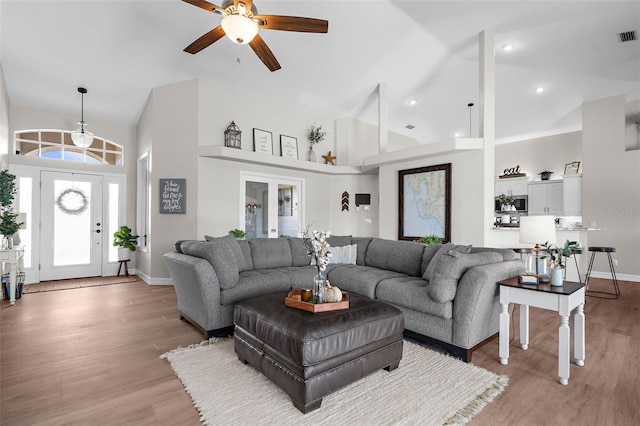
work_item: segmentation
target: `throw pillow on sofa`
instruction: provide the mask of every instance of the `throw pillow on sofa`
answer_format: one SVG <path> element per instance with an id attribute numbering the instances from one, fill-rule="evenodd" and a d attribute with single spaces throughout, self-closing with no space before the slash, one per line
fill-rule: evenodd
<path id="1" fill-rule="evenodd" d="M 181 249 L 184 254 L 201 258 L 209 261 L 216 273 L 219 283 L 220 289 L 227 289 L 236 285 L 239 281 L 239 274 L 235 256 L 229 246 L 223 243 L 217 242 L 201 242 L 195 241 L 193 242 L 186 242 L 182 244 Z"/>
<path id="2" fill-rule="evenodd" d="M 239 244 L 235 238 L 230 235 L 228 235 L 221 237 L 214 237 L 205 235 L 205 240 L 211 242 L 216 242 L 227 246 L 232 252 L 235 258 L 239 273 L 240 272 L 251 269 L 247 267 L 245 259 Z"/>
<path id="3" fill-rule="evenodd" d="M 355 244 L 339 247 L 330 247 L 330 251 L 332 255 L 329 259 L 329 264 L 351 264 L 355 265 L 357 257 L 357 245 Z"/>
<path id="4" fill-rule="evenodd" d="M 434 271 L 440 257 L 445 253 L 451 250 L 462 253 L 469 253 L 471 250 L 471 246 L 456 245 L 452 243 L 447 243 L 438 249 L 438 250 L 433 256 L 430 261 L 423 275 L 423 279 L 430 281 L 433 277 Z"/>
<path id="5" fill-rule="evenodd" d="M 292 266 L 304 266 L 309 265 L 311 260 L 311 256 L 308 252 L 310 245 L 310 241 L 307 239 L 296 237 L 287 237 L 287 240 L 290 246 L 292 261 Z"/>
<path id="6" fill-rule="evenodd" d="M 433 300 L 439 303 L 443 303 L 453 301 L 455 297 L 457 289 L 457 284 L 466 271 L 472 267 L 487 264 L 503 262 L 503 257 L 501 254 L 492 252 L 485 252 L 469 254 L 461 253 L 454 250 L 450 250 L 438 258 L 434 273 L 428 287 L 429 294 Z"/>

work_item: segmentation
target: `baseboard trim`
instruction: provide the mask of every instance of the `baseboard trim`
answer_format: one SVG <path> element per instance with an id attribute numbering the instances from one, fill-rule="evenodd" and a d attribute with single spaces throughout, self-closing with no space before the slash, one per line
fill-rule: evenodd
<path id="1" fill-rule="evenodd" d="M 640 275 L 625 274 L 621 274 L 616 272 L 616 276 L 619 281 L 623 281 L 640 282 Z M 610 271 L 603 272 L 597 271 L 591 271 L 591 277 L 596 278 L 609 279 L 613 279 Z"/>
<path id="2" fill-rule="evenodd" d="M 403 333 L 405 337 L 409 337 L 413 339 L 418 340 L 425 343 L 433 348 L 435 348 L 446 351 L 451 355 L 465 362 L 470 363 L 474 351 L 498 337 L 498 332 L 472 347 L 468 349 L 462 348 L 424 335 L 405 329 Z"/>
<path id="3" fill-rule="evenodd" d="M 171 278 L 153 278 L 144 273 L 140 272 L 142 271 L 137 271 L 136 275 L 144 281 L 149 285 L 168 285 L 173 286 L 173 282 L 172 282 Z"/>

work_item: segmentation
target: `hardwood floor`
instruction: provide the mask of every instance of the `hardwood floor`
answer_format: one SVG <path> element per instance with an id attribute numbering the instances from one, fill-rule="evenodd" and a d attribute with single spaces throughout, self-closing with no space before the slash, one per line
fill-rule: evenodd
<path id="1" fill-rule="evenodd" d="M 130 283 L 24 295 L 13 307 L 2 301 L 0 337 L 0 421 L 1 425 L 58 424 L 95 425 L 136 424 L 199 425 L 199 416 L 184 388 L 171 369 L 168 362 L 158 357 L 166 351 L 202 341 L 202 336 L 187 324 L 180 321 L 173 286 L 149 286 L 141 281 Z"/>
<path id="2" fill-rule="evenodd" d="M 24 295 L 13 307 L 5 300 L 0 301 L 0 424 L 5 425 L 99 425 L 132 424 L 200 425 L 198 413 L 167 361 L 159 359 L 160 354 L 174 348 L 200 342 L 203 338 L 192 326 L 179 320 L 173 287 L 149 285 L 139 282 Z M 472 425 L 627 425 L 640 424 L 640 370 L 636 358 L 640 350 L 640 283 L 620 281 L 622 296 L 617 300 L 588 299 L 585 309 L 587 341 L 585 367 L 572 366 L 568 387 L 560 385 L 557 379 L 557 331 L 560 321 L 557 313 L 531 308 L 530 346 L 527 351 L 520 350 L 517 337 L 511 341 L 509 365 L 503 367 L 498 360 L 498 342 L 494 340 L 473 354 L 473 363 L 496 373 L 510 376 L 509 387 L 472 420 Z M 592 289 L 611 285 L 611 281 L 592 279 Z M 518 321 L 512 321 L 514 334 L 518 334 Z"/>
<path id="3" fill-rule="evenodd" d="M 472 425 L 625 425 L 640 425 L 640 370 L 637 359 L 640 349 L 640 283 L 619 281 L 622 295 L 616 300 L 609 300 L 587 297 L 585 306 L 586 328 L 586 350 L 585 365 L 581 367 L 571 363 L 569 383 L 566 387 L 558 382 L 558 329 L 561 317 L 555 312 L 530 307 L 530 341 L 528 351 L 521 350 L 519 343 L 519 311 L 517 307 L 511 321 L 514 325 L 510 347 L 509 365 L 504 366 L 499 363 L 497 339 L 473 354 L 473 363 L 490 371 L 508 376 L 510 381 L 507 389 L 482 411 L 473 421 Z M 593 278 L 590 282 L 590 290 L 612 291 L 613 285 L 611 280 Z"/>

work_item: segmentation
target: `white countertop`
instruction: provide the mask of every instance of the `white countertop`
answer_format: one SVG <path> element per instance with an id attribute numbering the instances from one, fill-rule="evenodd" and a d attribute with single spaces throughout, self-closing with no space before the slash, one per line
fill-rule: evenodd
<path id="1" fill-rule="evenodd" d="M 570 232 L 591 231 L 599 231 L 602 229 L 598 228 L 556 228 L 556 231 L 563 232 Z M 505 231 L 519 231 L 519 227 L 493 227 L 494 230 Z"/>

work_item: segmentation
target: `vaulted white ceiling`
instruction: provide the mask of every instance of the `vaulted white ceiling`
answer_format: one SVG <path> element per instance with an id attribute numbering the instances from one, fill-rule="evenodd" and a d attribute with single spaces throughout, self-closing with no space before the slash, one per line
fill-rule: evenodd
<path id="1" fill-rule="evenodd" d="M 496 138 L 504 141 L 581 129 L 581 103 L 623 93 L 629 100 L 640 99 L 640 40 L 619 43 L 618 32 L 636 30 L 640 36 L 640 1 L 391 1 L 387 0 L 299 1 L 255 0 L 260 14 L 304 16 L 329 20 L 328 34 L 308 34 L 263 30 L 259 32 L 281 64 L 282 70 L 270 73 L 247 45 L 237 45 L 225 38 L 195 55 L 182 52 L 187 45 L 220 23 L 220 17 L 178 0 L 134 1 L 115 0 L 109 1 L 4 1 L 0 3 L 0 56 L 11 104 L 80 115 L 78 85 L 90 90 L 85 97 L 85 120 L 90 123 L 92 118 L 136 125 L 152 87 L 195 78 L 209 78 L 285 104 L 299 105 L 327 117 L 353 117 L 376 125 L 377 121 L 376 86 L 383 81 L 389 85 L 389 130 L 415 138 L 421 144 L 451 138 L 456 132 L 469 137 L 469 102 L 478 103 L 478 33 L 487 28 L 495 29 L 496 57 Z M 472 108 L 471 136 L 478 136 L 477 108 Z M 513 45 L 511 53 L 501 50 L 507 42 Z M 418 99 L 414 107 L 407 104 L 411 98 Z M 536 87 L 544 87 L 544 93 L 535 93 Z"/>

